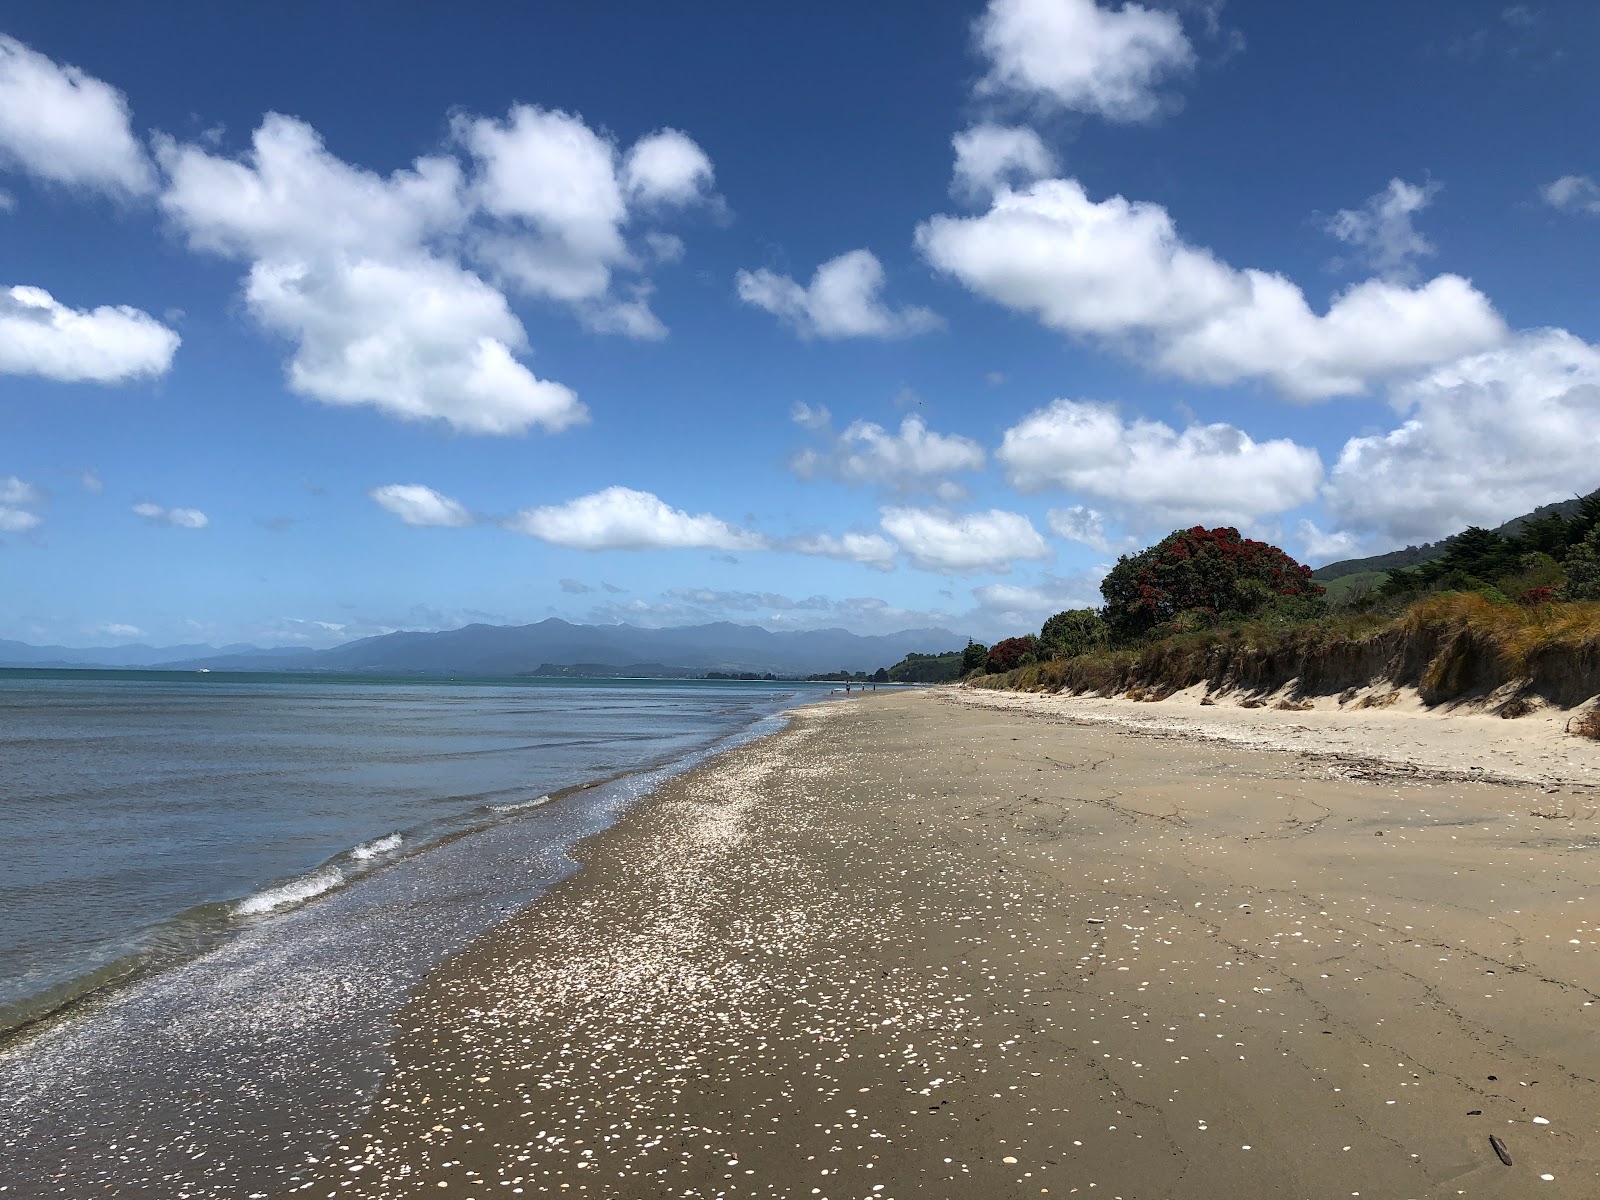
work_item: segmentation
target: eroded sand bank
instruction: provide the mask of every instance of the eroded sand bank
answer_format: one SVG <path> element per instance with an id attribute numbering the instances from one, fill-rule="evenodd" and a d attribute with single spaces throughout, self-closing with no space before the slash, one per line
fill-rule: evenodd
<path id="1" fill-rule="evenodd" d="M 585 850 L 583 872 L 435 973 L 401 1014 L 400 1061 L 368 1123 L 302 1178 L 308 1195 L 959 1197 L 1591 1197 L 1600 1190 L 1600 822 L 1578 810 L 1586 787 L 1429 780 L 1404 771 L 1341 772 L 1336 759 L 1078 723 L 1040 707 L 973 707 L 927 691 L 803 709 L 789 729 L 682 777 Z"/>

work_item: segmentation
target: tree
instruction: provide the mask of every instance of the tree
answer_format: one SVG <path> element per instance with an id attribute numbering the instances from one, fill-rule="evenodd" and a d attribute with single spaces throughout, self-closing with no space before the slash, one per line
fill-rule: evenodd
<path id="1" fill-rule="evenodd" d="M 1109 642 L 1109 630 L 1098 612 L 1092 609 L 1084 608 L 1059 612 L 1045 621 L 1039 636 L 1039 656 L 1044 659 L 1069 658 L 1100 648 Z"/>
<path id="2" fill-rule="evenodd" d="M 1565 561 L 1566 581 L 1562 589 L 1562 595 L 1569 600 L 1600 600 L 1600 526 L 1568 551 Z"/>
<path id="3" fill-rule="evenodd" d="M 986 665 L 987 672 L 991 674 L 1003 673 L 1037 661 L 1038 641 L 1032 634 L 1002 640 L 989 650 Z"/>
<path id="4" fill-rule="evenodd" d="M 975 670 L 986 669 L 989 649 L 986 645 L 970 640 L 962 653 L 961 674 L 965 676 Z"/>
<path id="5" fill-rule="evenodd" d="M 1192 614 L 1208 621 L 1232 615 L 1247 616 L 1280 598 L 1313 599 L 1323 596 L 1324 588 L 1311 579 L 1311 570 L 1272 545 L 1244 538 L 1232 527 L 1209 529 L 1199 526 L 1171 533 L 1158 544 L 1133 556 L 1122 556 L 1100 585 L 1106 603 L 1101 613 L 1116 641 L 1132 641 L 1181 615 Z"/>
<path id="6" fill-rule="evenodd" d="M 888 669 L 881 666 L 871 677 L 870 681 L 874 683 L 888 683 L 890 680 Z"/>

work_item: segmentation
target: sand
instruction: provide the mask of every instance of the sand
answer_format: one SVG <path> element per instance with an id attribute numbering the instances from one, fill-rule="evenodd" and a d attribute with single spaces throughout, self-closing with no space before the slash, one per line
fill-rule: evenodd
<path id="1" fill-rule="evenodd" d="M 1273 750 L 1169 730 L 1159 738 L 1034 702 L 999 707 L 946 690 L 869 696 L 800 710 L 788 729 L 681 776 L 583 849 L 584 870 L 433 973 L 399 1015 L 398 1062 L 366 1124 L 301 1174 L 302 1196 L 908 1197 L 1595 1197 L 1600 1182 L 1600 830 L 1584 780 L 1520 784 L 1427 775 L 1377 756 Z"/>

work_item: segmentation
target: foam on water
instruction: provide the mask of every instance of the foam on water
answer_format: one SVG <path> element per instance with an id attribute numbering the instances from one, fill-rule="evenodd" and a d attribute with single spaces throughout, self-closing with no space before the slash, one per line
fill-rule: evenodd
<path id="1" fill-rule="evenodd" d="M 401 834 L 397 832 L 356 846 L 351 852 L 351 858 L 360 861 L 371 860 L 396 850 L 401 846 L 403 839 Z"/>
<path id="2" fill-rule="evenodd" d="M 327 866 L 283 884 L 254 894 L 238 902 L 235 912 L 241 916 L 258 915 L 301 903 L 336 888 L 345 882 L 345 876 L 337 867 Z"/>
<path id="3" fill-rule="evenodd" d="M 546 794 L 530 800 L 505 804 L 487 805 L 489 811 L 502 814 L 521 811 L 542 806 L 551 802 L 551 797 Z"/>

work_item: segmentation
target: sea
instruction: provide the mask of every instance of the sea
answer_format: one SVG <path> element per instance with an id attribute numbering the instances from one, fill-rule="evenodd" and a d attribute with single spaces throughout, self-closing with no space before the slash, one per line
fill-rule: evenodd
<path id="1" fill-rule="evenodd" d="M 423 973 L 576 869 L 571 850 L 673 774 L 781 725 L 784 709 L 830 697 L 829 685 L 700 680 L 456 679 L 284 674 L 0 669 L 0 1097 L 0 1195 L 248 1196 L 276 1191 L 293 1168 L 357 1119 L 383 1079 L 393 1015 Z"/>

